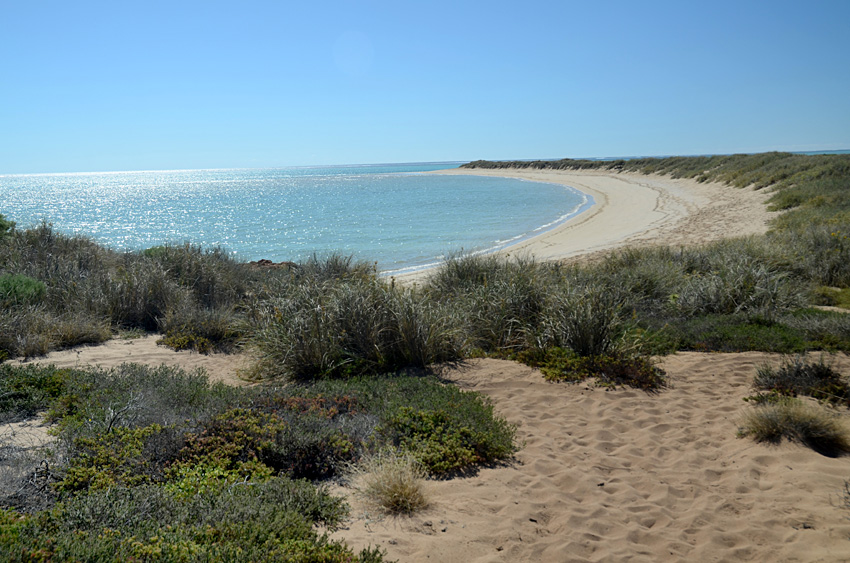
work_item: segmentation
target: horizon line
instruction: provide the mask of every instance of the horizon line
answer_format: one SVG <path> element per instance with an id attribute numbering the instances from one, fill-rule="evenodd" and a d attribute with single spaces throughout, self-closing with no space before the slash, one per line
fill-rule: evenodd
<path id="1" fill-rule="evenodd" d="M 718 156 L 727 156 L 737 154 L 745 154 L 750 155 L 774 152 L 786 152 L 792 154 L 803 154 L 810 155 L 850 153 L 850 149 L 826 149 L 822 150 L 794 151 L 775 150 L 710 153 L 676 154 L 587 157 L 522 158 L 516 159 L 482 159 L 391 162 L 301 165 L 247 167 L 243 166 L 231 167 L 154 169 L 116 170 L 62 172 L 42 172 L 0 173 L 0 177 L 70 175 L 112 174 L 203 171 L 269 170 L 277 170 L 321 168 L 370 167 L 375 166 L 406 166 L 436 164 L 463 164 L 477 161 L 500 162 L 523 162 L 573 160 L 593 160 L 597 161 L 620 160 L 631 160 L 647 158 L 695 157 Z"/>

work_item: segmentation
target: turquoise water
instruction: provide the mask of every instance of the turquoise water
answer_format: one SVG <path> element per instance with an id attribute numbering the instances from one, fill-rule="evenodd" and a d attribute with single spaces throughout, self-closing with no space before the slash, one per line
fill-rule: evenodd
<path id="1" fill-rule="evenodd" d="M 435 265 L 448 251 L 484 252 L 496 250 L 544 231 L 590 205 L 590 197 L 560 185 L 490 177 L 426 175 L 420 172 L 456 167 L 457 163 L 412 164 L 266 169 L 160 171 L 0 176 L 0 212 L 23 228 L 45 220 L 62 232 L 86 235 L 111 248 L 137 250 L 165 243 L 193 242 L 207 247 L 220 246 L 247 260 L 300 261 L 315 255 L 339 253 L 377 262 L 380 271 L 395 273 Z"/>

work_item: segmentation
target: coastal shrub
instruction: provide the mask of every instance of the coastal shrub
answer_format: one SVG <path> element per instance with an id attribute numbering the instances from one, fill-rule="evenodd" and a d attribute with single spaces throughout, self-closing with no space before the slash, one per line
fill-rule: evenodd
<path id="1" fill-rule="evenodd" d="M 673 301 L 679 312 L 689 315 L 750 313 L 769 319 L 775 318 L 779 313 L 801 306 L 805 301 L 804 295 L 800 292 L 799 287 L 789 276 L 766 265 L 746 260 L 738 260 L 721 265 L 719 269 L 705 274 L 694 275 L 687 280 Z"/>
<path id="2" fill-rule="evenodd" d="M 753 385 L 755 389 L 770 391 L 783 395 L 794 397 L 798 395 L 808 396 L 831 403 L 840 403 L 850 406 L 850 386 L 845 378 L 824 361 L 822 356 L 818 362 L 810 362 L 804 354 L 785 359 L 777 369 L 768 364 L 759 367 Z"/>
<path id="3" fill-rule="evenodd" d="M 546 349 L 530 349 L 517 355 L 516 359 L 533 367 L 538 367 L 547 380 L 577 383 L 594 377 L 598 384 L 614 386 L 621 385 L 648 391 L 654 391 L 666 386 L 665 372 L 654 365 L 650 359 L 644 356 L 618 353 L 592 356 L 580 356 L 570 350 L 555 347 Z"/>
<path id="4" fill-rule="evenodd" d="M 393 450 L 385 450 L 365 457 L 357 464 L 350 467 L 347 477 L 359 495 L 372 505 L 390 514 L 410 514 L 427 507 L 428 501 L 424 488 L 424 481 L 427 475 L 420 462 L 411 455 Z"/>
<path id="5" fill-rule="evenodd" d="M 169 310 L 181 307 L 187 299 L 186 290 L 179 287 L 158 264 L 146 264 L 126 259 L 124 265 L 112 272 L 109 280 L 104 280 L 102 288 L 104 297 L 103 304 L 106 314 L 115 324 L 128 328 L 138 327 L 150 331 L 156 331 L 160 319 L 164 317 Z"/>
<path id="6" fill-rule="evenodd" d="M 541 347 L 553 347 L 570 349 L 578 355 L 584 357 L 604 355 L 616 349 L 619 339 L 623 333 L 620 314 L 621 304 L 619 295 L 612 287 L 604 286 L 569 288 L 566 292 L 553 296 L 553 300 L 544 314 Z"/>
<path id="7" fill-rule="evenodd" d="M 472 465 L 504 459 L 512 454 L 515 429 L 493 413 L 492 406 L 478 394 L 461 391 L 430 378 L 404 376 L 385 378 L 375 377 L 319 382 L 303 387 L 236 389 L 208 383 L 201 373 L 189 374 L 175 368 L 125 365 L 113 370 L 78 370 L 66 375 L 60 396 L 51 402 L 49 417 L 59 421 L 60 436 L 69 465 L 62 487 L 68 490 L 84 490 L 93 487 L 175 481 L 182 492 L 194 486 L 211 487 L 239 476 L 255 479 L 269 471 L 318 480 L 337 475 L 342 465 L 356 459 L 364 449 L 382 444 L 399 446 L 402 442 L 426 457 L 436 474 L 470 469 Z"/>
<path id="8" fill-rule="evenodd" d="M 665 319 L 652 319 L 647 323 L 652 330 L 661 331 L 661 336 L 669 342 L 669 349 L 726 352 L 763 351 L 790 354 L 802 352 L 815 345 L 807 337 L 805 331 L 791 327 L 779 321 L 771 321 L 755 316 L 744 314 L 736 315 L 708 315 L 689 318 L 672 317 Z"/>
<path id="9" fill-rule="evenodd" d="M 783 439 L 803 444 L 824 455 L 835 456 L 850 453 L 850 435 L 837 415 L 824 409 L 805 404 L 796 398 L 774 403 L 766 403 L 756 407 L 747 413 L 742 420 L 739 432 L 740 436 L 749 436 L 760 442 L 778 443 Z"/>
<path id="10" fill-rule="evenodd" d="M 134 486 L 150 482 L 150 470 L 147 459 L 143 455 L 147 441 L 152 435 L 162 432 L 163 428 L 157 424 L 141 428 L 110 427 L 106 432 L 95 437 L 79 437 L 74 440 L 73 446 L 75 451 L 63 478 L 57 487 L 62 491 L 69 492 L 74 491 L 104 489 L 116 486 Z"/>
<path id="11" fill-rule="evenodd" d="M 814 289 L 815 304 L 819 305 L 832 306 L 844 309 L 850 309 L 850 288 L 843 288 L 824 286 L 819 286 Z"/>
<path id="12" fill-rule="evenodd" d="M 153 247 L 141 252 L 142 256 L 150 259 L 161 267 L 171 280 L 191 292 L 194 302 L 204 309 L 228 308 L 241 301 L 248 292 L 251 284 L 252 271 L 247 264 L 238 262 L 223 249 L 219 247 L 204 250 L 201 246 L 188 243 L 180 245 L 166 245 Z"/>
<path id="13" fill-rule="evenodd" d="M 213 352 L 229 352 L 234 350 L 245 335 L 243 321 L 233 309 L 222 307 L 214 309 L 206 309 L 191 303 L 186 303 L 178 308 L 171 308 L 159 322 L 159 329 L 165 334 L 157 343 L 176 350 L 192 350 L 205 354 Z"/>
<path id="14" fill-rule="evenodd" d="M 308 389 L 310 394 L 352 396 L 365 412 L 374 417 L 373 434 L 367 433 L 369 443 L 376 443 L 410 452 L 424 464 L 430 473 L 438 475 L 472 470 L 475 464 L 486 464 L 508 459 L 516 450 L 515 442 L 516 427 L 494 413 L 492 403 L 479 393 L 464 391 L 452 385 L 445 385 L 433 377 L 396 376 L 392 377 L 363 377 L 346 380 L 325 380 L 312 383 Z"/>
<path id="15" fill-rule="evenodd" d="M 450 415 L 446 411 L 424 410 L 417 410 L 410 407 L 402 407 L 381 426 L 381 432 L 391 439 L 391 443 L 401 450 L 409 453 L 431 473 L 437 475 L 461 472 L 486 460 L 476 452 L 476 444 L 485 443 L 483 437 L 478 435 L 469 427 L 453 424 Z"/>
<path id="16" fill-rule="evenodd" d="M 0 214 L 0 240 L 7 238 L 11 235 L 14 230 L 15 226 L 15 222 L 10 220 L 6 219 L 4 215 Z"/>
<path id="17" fill-rule="evenodd" d="M 71 444 L 77 436 L 94 438 L 115 428 L 142 428 L 155 423 L 165 427 L 176 425 L 191 427 L 250 400 L 250 390 L 210 382 L 203 370 L 188 372 L 176 367 L 165 366 L 153 367 L 136 364 L 123 364 L 109 370 L 94 368 L 73 371 L 65 380 L 66 392 L 50 408 L 49 415 L 60 422 L 61 437 Z"/>
<path id="18" fill-rule="evenodd" d="M 316 524 L 335 529 L 347 511 L 341 500 L 306 482 L 277 478 L 264 483 L 229 488 L 221 492 L 181 499 L 174 497 L 159 487 L 114 488 L 70 498 L 55 509 L 37 516 L 24 516 L 11 511 L 0 511 L 0 536 L 5 553 L 11 556 L 10 561 L 59 561 L 72 560 L 105 561 L 153 560 L 194 562 L 211 561 L 239 562 L 320 561 L 329 563 L 382 561 L 381 551 L 369 548 L 357 555 L 342 543 L 329 540 L 312 529 Z"/>
<path id="19" fill-rule="evenodd" d="M 429 300 L 426 295 L 412 290 L 401 289 L 391 292 L 390 308 L 393 316 L 393 331 L 395 335 L 399 366 L 423 368 L 430 365 L 459 359 L 464 345 L 460 325 L 456 318 L 445 304 Z"/>
<path id="20" fill-rule="evenodd" d="M 261 357 L 258 371 L 261 377 L 285 377 L 302 380 L 326 377 L 347 377 L 363 374 L 375 374 L 410 367 L 422 367 L 427 363 L 456 359 L 460 353 L 455 340 L 456 332 L 440 306 L 431 305 L 417 295 L 375 279 L 349 278 L 320 284 L 307 284 L 299 286 L 286 296 L 273 301 L 253 339 L 253 343 Z"/>
<path id="21" fill-rule="evenodd" d="M 46 287 L 44 283 L 24 275 L 16 274 L 4 274 L 0 276 L 0 305 L 7 307 L 14 307 L 21 304 L 28 304 L 37 303 L 42 300 L 46 292 Z"/>
<path id="22" fill-rule="evenodd" d="M 57 495 L 51 486 L 54 480 L 51 470 L 54 459 L 49 444 L 34 440 L 23 444 L 19 438 L 13 443 L 7 443 L 0 447 L 0 513 L 7 507 L 22 513 L 32 514 L 48 509 L 56 503 Z M 0 546 L 2 546 L 2 532 L 0 532 Z"/>
<path id="23" fill-rule="evenodd" d="M 3 363 L 0 367 L 0 423 L 16 422 L 33 416 L 38 412 L 46 410 L 51 404 L 55 400 L 65 392 L 65 382 L 73 370 L 59 369 L 53 366 L 28 365 L 16 366 Z"/>

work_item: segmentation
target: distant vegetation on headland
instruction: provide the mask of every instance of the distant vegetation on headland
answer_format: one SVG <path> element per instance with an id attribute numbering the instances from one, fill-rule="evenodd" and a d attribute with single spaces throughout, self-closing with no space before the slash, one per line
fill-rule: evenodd
<path id="1" fill-rule="evenodd" d="M 775 227 L 804 226 L 813 221 L 823 224 L 834 220 L 843 223 L 850 221 L 850 198 L 846 193 L 850 179 L 850 154 L 833 154 L 811 155 L 777 152 L 770 153 L 658 158 L 641 158 L 625 160 L 589 160 L 573 159 L 525 161 L 475 161 L 463 165 L 459 168 L 501 169 L 505 168 L 555 170 L 593 170 L 668 175 L 674 178 L 689 178 L 701 182 L 717 182 L 737 187 L 770 188 L 774 194 L 770 201 L 771 210 L 796 209 L 796 213 L 778 218 Z"/>
<path id="2" fill-rule="evenodd" d="M 509 458 L 515 450 L 514 428 L 496 415 L 485 398 L 444 385 L 427 372 L 432 365 L 483 356 L 510 358 L 536 366 L 550 379 L 663 392 L 665 377 L 651 357 L 679 350 L 804 352 L 813 350 L 850 351 L 850 314 L 822 306 L 850 307 L 850 155 L 771 154 L 604 161 L 474 162 L 464 167 L 571 168 L 662 174 L 771 190 L 771 208 L 781 211 L 768 234 L 691 247 L 624 248 L 589 262 L 538 262 L 529 257 L 451 255 L 424 284 L 406 287 L 379 276 L 372 265 L 340 256 L 318 257 L 299 264 L 270 265 L 240 262 L 221 249 L 204 249 L 191 244 L 166 244 L 137 252 L 116 252 L 84 237 L 60 234 L 46 223 L 22 230 L 0 215 L 0 359 L 38 356 L 52 350 L 156 331 L 163 345 L 205 353 L 250 350 L 257 361 L 246 376 L 268 384 L 241 390 L 208 383 L 202 375 L 132 366 L 106 370 L 0 366 L 0 422 L 16 421 L 46 410 L 60 437 L 48 463 L 25 448 L 7 447 L 0 468 L 0 550 L 13 560 L 378 561 L 377 549 L 356 553 L 315 533 L 314 524 L 338 525 L 346 507 L 315 483 L 345 475 L 349 464 L 365 459 L 397 458 L 433 476 L 451 476 Z M 845 406 L 850 400 L 846 380 L 827 370 L 800 363 L 763 375 L 771 392 L 758 400 L 783 405 L 782 394 L 808 393 Z M 774 440 L 778 433 L 756 420 L 745 432 Z M 804 374 L 806 387 L 788 384 L 789 374 Z"/>

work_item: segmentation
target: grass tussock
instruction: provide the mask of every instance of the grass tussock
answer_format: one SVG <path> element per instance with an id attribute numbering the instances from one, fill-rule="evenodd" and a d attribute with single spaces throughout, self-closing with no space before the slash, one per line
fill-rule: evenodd
<path id="1" fill-rule="evenodd" d="M 824 409 L 805 404 L 798 399 L 787 399 L 780 401 L 761 405 L 756 407 L 746 414 L 740 426 L 740 434 L 761 442 L 778 443 L 785 439 L 805 445 L 820 453 L 830 456 L 845 455 L 850 452 L 850 434 L 843 423 L 837 415 Z"/>
<path id="2" fill-rule="evenodd" d="M 386 373 L 409 367 L 423 367 L 435 363 L 455 360 L 461 357 L 457 330 L 442 307 L 423 298 L 413 290 L 401 289 L 374 278 L 355 278 L 299 286 L 285 296 L 271 300 L 252 341 L 261 358 L 257 373 L 264 378 L 283 377 L 298 380 Z"/>
<path id="3" fill-rule="evenodd" d="M 389 514 L 411 514 L 427 507 L 428 499 L 425 490 L 425 480 L 427 474 L 420 462 L 408 453 L 399 453 L 393 449 L 366 456 L 359 464 L 352 466 L 348 477 L 358 494 L 370 504 Z"/>
<path id="4" fill-rule="evenodd" d="M 767 364 L 758 369 L 753 385 L 758 390 L 772 392 L 783 396 L 794 397 L 800 395 L 807 396 L 830 403 L 850 406 L 850 386 L 845 378 L 824 361 L 823 357 L 817 362 L 811 362 L 803 355 L 799 355 L 785 359 L 777 369 Z"/>

